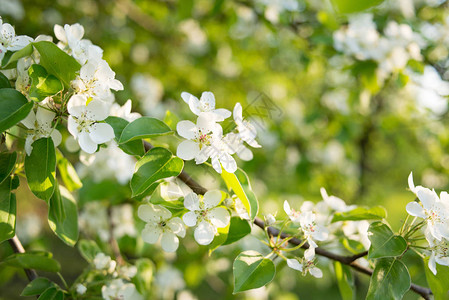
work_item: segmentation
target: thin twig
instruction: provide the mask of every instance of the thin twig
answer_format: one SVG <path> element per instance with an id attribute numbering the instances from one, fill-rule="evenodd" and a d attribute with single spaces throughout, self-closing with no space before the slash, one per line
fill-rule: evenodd
<path id="1" fill-rule="evenodd" d="M 15 235 L 14 237 L 8 240 L 9 243 L 15 254 L 16 253 L 25 253 L 25 250 L 23 246 L 17 236 Z M 30 282 L 37 278 L 38 276 L 35 270 L 31 269 L 24 269 L 25 272 L 27 277 Z"/>

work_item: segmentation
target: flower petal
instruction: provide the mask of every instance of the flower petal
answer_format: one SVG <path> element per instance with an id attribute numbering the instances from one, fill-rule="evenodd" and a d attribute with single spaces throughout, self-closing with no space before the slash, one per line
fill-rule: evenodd
<path id="1" fill-rule="evenodd" d="M 69 100 L 67 104 L 67 108 L 69 113 L 70 114 L 77 117 L 80 117 L 81 113 L 84 110 L 76 109 L 74 108 L 80 107 L 85 108 L 86 106 L 87 101 L 87 97 L 84 95 L 77 94 L 77 95 L 72 96 Z"/>
<path id="2" fill-rule="evenodd" d="M 59 146 L 59 144 L 60 144 L 62 140 L 62 136 L 61 134 L 58 130 L 54 129 L 51 134 L 52 135 L 50 135 L 53 141 L 55 147 Z"/>
<path id="3" fill-rule="evenodd" d="M 90 137 L 95 143 L 100 144 L 107 142 L 113 139 L 115 136 L 112 126 L 106 123 L 95 123 L 90 126 Z"/>
<path id="4" fill-rule="evenodd" d="M 292 213 L 292 211 L 289 204 L 287 200 L 285 200 L 284 203 L 283 207 L 285 212 L 287 215 L 291 215 Z"/>
<path id="5" fill-rule="evenodd" d="M 200 102 L 197 97 L 191 96 L 189 100 L 189 107 L 194 114 L 196 115 L 200 115 L 201 111 L 202 113 Z"/>
<path id="6" fill-rule="evenodd" d="M 181 95 L 181 97 L 185 103 L 186 101 L 187 105 L 188 103 L 189 105 L 190 97 L 196 97 L 191 94 L 187 92 L 182 92 Z"/>
<path id="7" fill-rule="evenodd" d="M 167 252 L 175 252 L 177 249 L 179 245 L 179 240 L 177 236 L 173 233 L 168 231 L 165 231 L 162 235 L 161 241 L 162 249 Z"/>
<path id="8" fill-rule="evenodd" d="M 148 223 L 155 223 L 159 221 L 159 217 L 154 209 L 154 205 L 144 204 L 142 205 L 140 205 L 138 209 L 138 217 L 142 220 Z"/>
<path id="9" fill-rule="evenodd" d="M 33 110 L 31 110 L 27 116 L 26 118 L 21 121 L 28 129 L 34 129 L 36 124 L 36 116 Z"/>
<path id="10" fill-rule="evenodd" d="M 236 122 L 237 123 L 241 123 L 243 121 L 242 114 L 242 107 L 240 103 L 236 103 L 233 111 L 234 119 Z"/>
<path id="11" fill-rule="evenodd" d="M 101 121 L 107 118 L 109 114 L 109 109 L 107 105 L 107 104 L 99 100 L 91 100 L 87 106 L 86 113 L 87 111 L 86 117 L 92 120 L 97 121 Z"/>
<path id="12" fill-rule="evenodd" d="M 215 229 L 214 226 L 209 223 L 205 221 L 202 221 L 195 230 L 194 233 L 195 240 L 201 245 L 207 245 L 211 243 L 213 241 L 215 233 Z"/>
<path id="13" fill-rule="evenodd" d="M 85 132 L 81 132 L 78 136 L 79 146 L 80 144 L 81 149 L 87 153 L 91 154 L 95 152 L 96 151 L 98 146 L 90 137 L 89 133 Z"/>
<path id="14" fill-rule="evenodd" d="M 210 190 L 204 194 L 203 203 L 204 201 L 204 207 L 207 209 L 213 208 L 217 206 L 218 206 L 222 199 L 222 194 L 220 190 Z"/>
<path id="15" fill-rule="evenodd" d="M 199 154 L 200 150 L 199 145 L 195 142 L 191 140 L 185 140 L 178 145 L 177 150 L 177 156 L 182 159 L 185 160 L 191 160 L 197 156 Z"/>
<path id="16" fill-rule="evenodd" d="M 215 98 L 213 93 L 211 92 L 203 92 L 200 99 L 202 111 L 210 111 L 215 109 Z"/>
<path id="17" fill-rule="evenodd" d="M 153 244 L 157 242 L 162 232 L 162 231 L 159 226 L 155 226 L 151 224 L 147 224 L 143 230 L 142 231 L 142 238 L 146 243 Z"/>
<path id="18" fill-rule="evenodd" d="M 322 272 L 319 268 L 315 267 L 314 267 L 310 269 L 309 270 L 310 274 L 315 277 L 317 278 L 321 278 L 323 277 L 323 273 Z"/>
<path id="19" fill-rule="evenodd" d="M 197 136 L 198 132 L 197 126 L 192 122 L 187 120 L 184 120 L 177 123 L 177 131 L 179 135 L 186 139 L 191 140 L 195 138 Z"/>
<path id="20" fill-rule="evenodd" d="M 177 236 L 184 237 L 186 232 L 184 225 L 182 221 L 179 217 L 174 217 L 167 222 L 167 225 L 173 233 L 175 233 Z"/>
<path id="21" fill-rule="evenodd" d="M 199 200 L 198 195 L 193 192 L 187 194 L 184 199 L 184 206 L 191 211 L 194 211 L 199 210 Z"/>
<path id="22" fill-rule="evenodd" d="M 231 218 L 229 213 L 228 210 L 223 207 L 216 207 L 209 212 L 208 216 L 211 222 L 214 226 L 218 228 L 222 228 L 226 227 L 229 223 Z"/>
<path id="23" fill-rule="evenodd" d="M 439 200 L 438 195 L 434 192 L 436 191 L 430 191 L 432 190 L 426 188 L 422 188 L 417 190 L 417 195 L 422 204 L 425 209 L 430 209 L 430 208 L 433 204 Z"/>
<path id="24" fill-rule="evenodd" d="M 191 227 L 195 226 L 197 224 L 197 220 L 198 218 L 196 213 L 192 211 L 188 211 L 190 212 L 185 213 L 182 218 L 183 222 L 188 226 Z"/>
<path id="25" fill-rule="evenodd" d="M 287 265 L 291 268 L 298 271 L 302 272 L 302 264 L 296 259 L 287 259 Z"/>
<path id="26" fill-rule="evenodd" d="M 237 169 L 237 164 L 234 158 L 228 153 L 223 153 L 220 158 L 220 161 L 224 169 L 229 173 L 234 173 Z"/>
<path id="27" fill-rule="evenodd" d="M 410 215 L 415 216 L 422 218 L 426 218 L 426 215 L 424 209 L 421 205 L 414 201 L 409 203 L 406 206 L 406 210 Z"/>

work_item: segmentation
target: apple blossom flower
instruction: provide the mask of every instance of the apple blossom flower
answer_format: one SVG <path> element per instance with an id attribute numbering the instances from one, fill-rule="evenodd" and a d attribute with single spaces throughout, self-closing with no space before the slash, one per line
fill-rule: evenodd
<path id="1" fill-rule="evenodd" d="M 83 284 L 77 284 L 76 286 L 76 290 L 77 294 L 82 295 L 87 291 L 86 285 L 85 287 Z"/>
<path id="2" fill-rule="evenodd" d="M 324 227 L 320 225 L 316 224 L 315 220 L 316 216 L 313 212 L 307 211 L 299 215 L 300 226 L 304 236 L 307 240 L 311 248 L 315 248 L 318 246 L 314 240 L 323 241 L 327 239 L 328 235 L 328 230 Z"/>
<path id="3" fill-rule="evenodd" d="M 353 205 L 348 206 L 343 200 L 337 197 L 332 195 L 330 196 L 328 195 L 326 190 L 322 187 L 320 190 L 321 195 L 324 201 L 328 207 L 335 211 L 340 212 L 346 212 L 351 210 L 355 208 L 357 206 Z"/>
<path id="4" fill-rule="evenodd" d="M 101 101 L 93 100 L 89 102 L 85 95 L 75 95 L 70 98 L 67 106 L 69 114 L 68 123 L 68 130 L 77 140 L 82 150 L 90 154 L 94 153 L 97 149 L 97 145 L 110 141 L 115 137 L 113 129 L 109 124 L 98 122 L 107 118 L 108 114 L 107 107 Z"/>
<path id="5" fill-rule="evenodd" d="M 221 206 L 219 206 L 222 198 L 222 193 L 218 190 L 212 190 L 205 193 L 202 200 L 200 200 L 199 196 L 193 192 L 187 195 L 184 200 L 184 206 L 190 211 L 183 215 L 182 219 L 187 226 L 191 227 L 198 225 L 194 233 L 195 240 L 201 245 L 207 245 L 211 243 L 214 237 L 217 232 L 217 228 L 224 228 L 230 223 L 230 215 L 227 209 Z"/>
<path id="6" fill-rule="evenodd" d="M 432 252 L 428 262 L 428 266 L 431 271 L 435 276 L 437 274 L 436 265 L 436 263 L 441 264 L 439 265 L 449 266 L 449 248 L 448 241 L 444 239 L 440 241 L 439 241 L 435 239 L 428 240 L 428 241 Z"/>
<path id="7" fill-rule="evenodd" d="M 251 150 L 247 147 L 244 145 L 243 141 L 238 134 L 231 132 L 230 132 L 223 137 L 223 142 L 231 149 L 236 153 L 239 158 L 245 161 L 249 161 L 253 159 L 253 154 Z"/>
<path id="8" fill-rule="evenodd" d="M 14 28 L 8 23 L 5 23 L 4 24 L 0 16 L 0 62 L 4 56 L 7 51 L 17 51 L 23 48 L 33 41 L 32 38 L 24 35 L 16 36 Z"/>
<path id="9" fill-rule="evenodd" d="M 199 153 L 199 157 L 206 158 L 210 157 L 212 165 L 216 172 L 221 174 L 223 169 L 230 173 L 234 173 L 237 169 L 237 164 L 235 160 L 232 156 L 235 152 L 230 146 L 222 137 L 221 132 L 218 132 L 212 139 L 210 146 L 203 147 Z"/>
<path id="10" fill-rule="evenodd" d="M 61 133 L 57 129 L 53 128 L 52 123 L 56 115 L 54 112 L 40 106 L 37 109 L 36 114 L 32 109 L 26 118 L 22 121 L 23 125 L 28 128 L 27 136 L 25 142 L 25 150 L 28 156 L 31 154 L 33 148 L 32 143 L 37 140 L 44 137 L 51 137 L 53 141 L 55 148 L 61 143 L 62 139 Z"/>
<path id="11" fill-rule="evenodd" d="M 242 113 L 243 113 L 242 107 L 240 103 L 236 103 L 235 108 L 234 106 L 233 114 L 234 120 L 237 126 L 238 134 L 242 140 L 252 147 L 256 148 L 260 148 L 261 147 L 257 142 L 255 139 L 257 135 L 257 131 L 255 127 L 248 121 L 243 119 Z"/>
<path id="12" fill-rule="evenodd" d="M 117 299 L 124 300 L 143 300 L 143 297 L 138 292 L 134 284 L 132 283 L 127 283 L 122 279 L 115 279 L 102 287 L 102 295 L 103 299 L 108 300 L 113 300 Z"/>
<path id="13" fill-rule="evenodd" d="M 268 214 L 264 216 L 265 222 L 265 223 L 267 226 L 271 226 L 275 224 L 276 222 L 275 216 L 271 214 Z"/>
<path id="14" fill-rule="evenodd" d="M 213 140 L 220 139 L 222 135 L 222 127 L 216 123 L 213 117 L 210 113 L 203 113 L 197 118 L 197 122 L 196 126 L 193 122 L 185 120 L 177 123 L 177 131 L 180 136 L 187 139 L 179 144 L 177 148 L 177 156 L 185 160 L 195 159 L 196 163 L 200 164 L 206 161 L 210 157 L 205 154 L 204 148 L 209 146 L 212 144 Z"/>
<path id="15" fill-rule="evenodd" d="M 131 122 L 141 117 L 141 114 L 136 112 L 131 112 L 132 107 L 132 103 L 131 99 L 128 99 L 125 104 L 121 106 L 117 103 L 113 103 L 110 109 L 110 111 L 109 115 L 119 117 Z"/>
<path id="16" fill-rule="evenodd" d="M 93 263 L 96 269 L 99 270 L 107 270 L 108 273 L 113 273 L 116 267 L 116 261 L 112 260 L 110 256 L 105 255 L 105 254 L 101 252 L 97 254 L 96 253 L 95 259 L 94 257 Z"/>
<path id="17" fill-rule="evenodd" d="M 182 92 L 181 95 L 182 99 L 188 104 L 191 110 L 195 115 L 199 116 L 203 112 L 211 112 L 218 122 L 222 121 L 231 116 L 231 112 L 226 109 L 215 109 L 215 98 L 213 92 L 203 92 L 199 101 L 197 97 L 196 97 L 186 92 Z"/>
<path id="18" fill-rule="evenodd" d="M 435 191 L 422 187 L 415 187 L 412 185 L 413 181 L 409 176 L 410 189 L 415 191 L 420 203 L 413 201 L 407 204 L 406 210 L 410 215 L 424 219 L 426 223 L 425 232 L 425 236 L 428 238 L 432 237 L 440 241 L 441 241 L 443 237 L 449 239 L 449 196 L 446 192 L 442 192 L 439 198 Z"/>
<path id="19" fill-rule="evenodd" d="M 302 272 L 305 277 L 308 271 L 311 275 L 317 278 L 322 278 L 323 274 L 321 270 L 315 266 L 314 262 L 314 258 L 315 254 L 314 248 L 310 248 L 306 250 L 304 254 L 304 258 L 302 258 L 299 262 L 296 258 L 294 259 L 287 259 L 287 265 L 291 268 L 296 270 Z"/>
<path id="20" fill-rule="evenodd" d="M 156 243 L 161 236 L 161 244 L 164 251 L 168 252 L 172 252 L 176 251 L 179 245 L 179 241 L 178 236 L 183 238 L 186 232 L 183 223 L 179 217 L 173 217 L 171 212 L 163 206 L 150 204 L 145 204 L 138 207 L 138 217 L 147 223 L 142 231 L 142 239 L 146 242 L 152 244 Z"/>

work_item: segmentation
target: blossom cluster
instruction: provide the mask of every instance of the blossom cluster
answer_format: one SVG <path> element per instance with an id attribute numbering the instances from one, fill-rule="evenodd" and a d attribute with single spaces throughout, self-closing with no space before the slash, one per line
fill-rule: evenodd
<path id="1" fill-rule="evenodd" d="M 414 186 L 413 174 L 411 173 L 408 180 L 409 184 L 409 188 L 416 196 L 418 201 L 414 201 L 407 204 L 406 211 L 413 217 L 422 219 L 422 230 L 427 241 L 431 252 L 428 264 L 429 269 L 436 275 L 437 271 L 436 266 L 437 263 L 445 266 L 449 266 L 449 194 L 443 190 L 438 197 L 436 192 L 422 186 Z M 420 228 L 419 224 L 417 227 Z"/>
<path id="2" fill-rule="evenodd" d="M 230 173 L 234 173 L 237 169 L 237 165 L 235 160 L 232 155 L 235 154 L 243 160 L 251 160 L 253 155 L 250 149 L 246 147 L 245 143 L 250 146 L 256 148 L 262 147 L 256 142 L 257 131 L 254 125 L 247 120 L 243 119 L 243 110 L 240 103 L 236 104 L 233 111 L 233 117 L 237 129 L 224 135 L 222 126 L 218 123 L 223 121 L 231 116 L 231 112 L 225 109 L 216 109 L 214 93 L 208 92 L 203 92 L 200 99 L 184 91 L 181 95 L 182 99 L 188 104 L 192 112 L 198 116 L 196 124 L 190 121 L 186 120 L 178 122 L 177 127 L 177 131 L 180 136 L 186 139 L 178 145 L 177 152 L 177 156 L 185 160 L 195 160 L 196 164 L 201 164 L 211 158 L 212 167 L 220 174 L 223 169 Z"/>

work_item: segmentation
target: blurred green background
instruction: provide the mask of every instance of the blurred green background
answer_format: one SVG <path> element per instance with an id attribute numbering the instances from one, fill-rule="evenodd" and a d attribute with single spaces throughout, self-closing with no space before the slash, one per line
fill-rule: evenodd
<path id="1" fill-rule="evenodd" d="M 132 98 L 134 110 L 146 115 L 164 118 L 168 109 L 175 116 L 165 120 L 195 119 L 179 95 L 186 91 L 198 96 L 204 91 L 213 91 L 218 106 L 232 110 L 236 102 L 242 103 L 246 116 L 257 122 L 261 149 L 253 149 L 255 156 L 251 162 L 238 162 L 248 174 L 261 205 L 260 215 L 278 210 L 278 216 L 284 216 L 281 206 L 285 199 L 298 209 L 304 200 L 320 201 L 320 187 L 350 203 L 362 205 L 384 205 L 388 211 L 388 221 L 397 230 L 405 216 L 405 205 L 415 197 L 407 189 L 407 176 L 413 170 L 416 183 L 444 191 L 448 186 L 449 164 L 448 146 L 449 138 L 447 109 L 436 113 L 424 108 L 408 88 L 411 82 L 407 72 L 395 72 L 379 85 L 373 62 L 357 60 L 334 49 L 332 33 L 349 21 L 347 16 L 337 14 L 327 0 L 298 0 L 295 11 L 279 10 L 275 21 L 267 11 L 269 6 L 263 1 L 205 0 L 116 1 L 70 0 L 37 1 L 15 1 L 23 8 L 5 15 L 6 1 L 0 1 L 0 9 L 4 21 L 14 25 L 17 33 L 35 37 L 40 34 L 53 35 L 53 24 L 82 24 L 85 29 L 85 37 L 104 49 L 104 57 L 126 88 L 115 95 L 120 104 Z M 154 261 L 158 269 L 171 262 L 184 273 L 185 288 L 190 294 L 178 292 L 176 298 L 185 300 L 192 295 L 199 299 L 340 299 L 335 279 L 327 266 L 332 267 L 328 261 L 319 259 L 326 276 L 322 279 L 304 277 L 280 264 L 275 280 L 267 288 L 232 296 L 232 259 L 243 249 L 264 249 L 257 239 L 246 238 L 240 245 L 223 247 L 208 257 L 207 250 L 186 242 L 176 257 L 166 256 L 155 248 L 146 247 L 144 253 Z M 86 264 L 75 250 L 67 247 L 51 234 L 45 221 L 46 205 L 24 190 L 18 196 L 18 236 L 26 236 L 38 223 L 42 227 L 31 244 L 24 238 L 27 249 L 50 248 L 63 267 L 63 275 L 73 281 Z M 387 1 L 372 11 L 379 30 L 390 20 L 408 24 L 418 33 L 424 23 L 443 23 L 449 13 L 446 4 L 429 5 L 430 1 L 411 1 L 413 5 L 413 15 L 406 14 L 403 7 L 395 1 Z M 27 284 L 23 274 L 0 267 L 0 299 L 19 299 L 18 292 Z M 424 64 L 433 64 L 445 80 L 445 60 L 434 54 L 436 50 L 447 54 L 447 44 L 430 42 L 420 50 L 424 57 L 416 68 L 423 68 Z M 208 188 L 220 186 L 220 178 L 189 161 L 185 168 Z M 415 283 L 426 285 L 422 264 L 417 257 L 409 255 L 409 270 Z M 369 282 L 365 275 L 356 275 L 357 299 L 363 299 Z M 125 237 L 120 242 L 125 251 L 133 252 L 136 241 Z M 0 246 L 2 256 L 9 254 L 9 247 L 5 243 Z M 174 294 L 156 293 L 154 297 L 171 299 Z M 177 141 L 158 141 L 169 144 L 175 152 Z M 416 295 L 408 291 L 406 299 L 417 299 Z"/>

